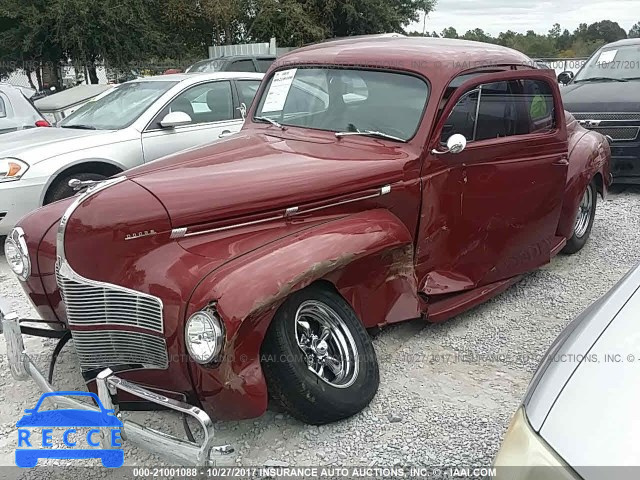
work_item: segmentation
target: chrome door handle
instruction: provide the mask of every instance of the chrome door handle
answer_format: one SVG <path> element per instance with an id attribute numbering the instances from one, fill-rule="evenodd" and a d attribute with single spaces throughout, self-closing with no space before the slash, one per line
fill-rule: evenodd
<path id="1" fill-rule="evenodd" d="M 234 133 L 228 130 L 226 130 L 221 133 L 220 132 L 219 138 L 223 138 L 233 134 Z"/>

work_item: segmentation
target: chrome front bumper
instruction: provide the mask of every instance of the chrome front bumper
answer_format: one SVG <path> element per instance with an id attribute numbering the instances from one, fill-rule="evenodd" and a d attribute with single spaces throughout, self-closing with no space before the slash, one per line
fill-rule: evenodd
<path id="1" fill-rule="evenodd" d="M 175 464 L 189 466 L 206 466 L 215 465 L 227 455 L 233 452 L 233 448 L 227 445 L 214 447 L 214 430 L 213 423 L 209 416 L 199 408 L 155 393 L 118 377 L 109 369 L 105 369 L 96 378 L 99 398 L 106 409 L 116 409 L 116 414 L 123 423 L 122 436 L 123 440 L 128 441 Z M 145 400 L 193 417 L 199 422 L 204 432 L 204 439 L 201 445 L 191 442 L 145 427 L 127 419 L 123 419 L 114 404 L 112 396 L 117 395 L 117 390 L 121 390 Z M 7 346 L 8 363 L 12 376 L 17 380 L 27 380 L 31 378 L 43 393 L 56 391 L 26 353 L 17 314 L 8 310 L 0 301 L 0 319 Z M 55 408 L 67 408 L 100 411 L 96 407 L 65 397 L 54 397 L 48 400 L 54 403 Z"/>

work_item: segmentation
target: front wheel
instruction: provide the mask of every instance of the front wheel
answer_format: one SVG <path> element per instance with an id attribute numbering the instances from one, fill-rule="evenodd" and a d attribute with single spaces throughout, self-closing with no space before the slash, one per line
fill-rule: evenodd
<path id="1" fill-rule="evenodd" d="M 566 254 L 572 254 L 576 253 L 582 249 L 586 243 L 590 235 L 595 217 L 597 202 L 597 189 L 595 183 L 591 182 L 586 188 L 579 206 L 574 226 L 573 236 L 568 241 L 562 252 Z"/>
<path id="2" fill-rule="evenodd" d="M 367 406 L 376 394 L 379 383 L 379 371 L 376 357 L 370 337 L 350 305 L 336 293 L 320 285 L 314 285 L 295 293 L 279 308 L 267 333 L 262 349 L 262 363 L 270 393 L 293 416 L 306 423 L 320 425 L 340 420 L 356 414 Z"/>

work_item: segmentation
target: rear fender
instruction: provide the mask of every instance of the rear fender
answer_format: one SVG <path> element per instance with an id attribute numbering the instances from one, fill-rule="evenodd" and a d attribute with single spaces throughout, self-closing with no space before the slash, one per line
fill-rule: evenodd
<path id="1" fill-rule="evenodd" d="M 225 323 L 226 339 L 222 360 L 214 375 L 209 375 L 210 368 L 192 365 L 193 380 L 204 404 L 208 393 L 217 399 L 211 405 L 220 418 L 238 418 L 238 408 L 242 409 L 241 416 L 248 418 L 262 414 L 266 406 L 267 397 L 266 386 L 260 365 L 260 349 L 267 330 L 277 309 L 290 294 L 315 282 L 322 281 L 343 296 L 367 328 L 421 316 L 414 266 L 412 236 L 402 222 L 387 210 L 377 209 L 347 216 L 275 241 L 228 263 L 206 277 L 195 290 L 189 304 L 188 316 L 214 301 L 218 313 Z"/>
<path id="2" fill-rule="evenodd" d="M 562 237 L 568 238 L 572 236 L 579 205 L 585 190 L 593 180 L 596 184 L 597 188 L 603 199 L 607 196 L 608 187 L 611 183 L 610 166 L 611 150 L 606 137 L 594 132 L 585 131 L 581 126 L 572 134 L 580 137 L 571 150 L 569 158 L 568 172 L 563 204 L 557 234 Z"/>

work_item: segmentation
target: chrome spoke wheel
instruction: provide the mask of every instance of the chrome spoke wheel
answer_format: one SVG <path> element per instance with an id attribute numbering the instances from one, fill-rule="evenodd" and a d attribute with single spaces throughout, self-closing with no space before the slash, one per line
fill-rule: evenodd
<path id="1" fill-rule="evenodd" d="M 578 209 L 574 231 L 575 236 L 578 238 L 582 238 L 587 232 L 590 222 L 594 199 L 592 190 L 591 188 L 587 188 L 584 194 Z"/>
<path id="2" fill-rule="evenodd" d="M 347 388 L 355 382 L 358 374 L 358 353 L 354 339 L 348 327 L 339 315 L 324 303 L 314 300 L 309 300 L 302 303 L 297 310 L 295 320 L 295 337 L 299 348 L 302 352 L 309 370 L 325 382 L 337 388 Z"/>

